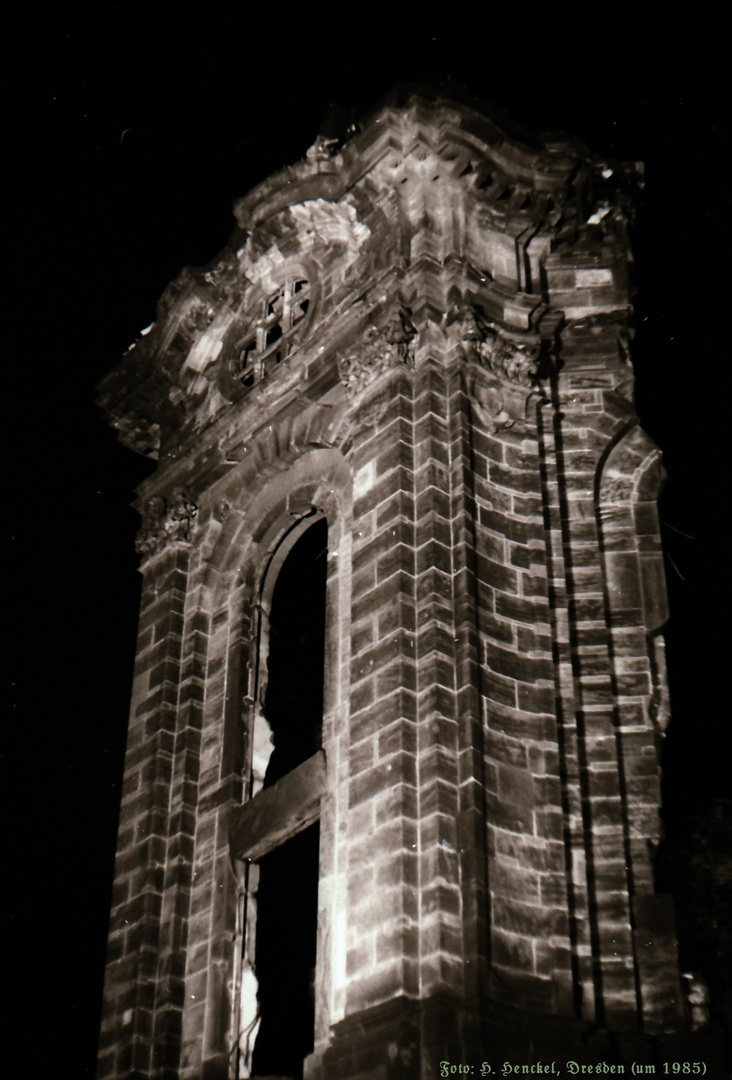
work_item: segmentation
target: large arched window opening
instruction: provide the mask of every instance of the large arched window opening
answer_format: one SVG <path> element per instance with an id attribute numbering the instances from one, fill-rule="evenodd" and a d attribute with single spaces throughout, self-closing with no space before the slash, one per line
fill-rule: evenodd
<path id="1" fill-rule="evenodd" d="M 297 539 L 277 574 L 268 611 L 262 604 L 263 619 L 267 619 L 266 683 L 260 697 L 264 718 L 271 729 L 273 748 L 264 777 L 264 787 L 269 787 L 321 748 L 325 641 L 325 595 L 327 560 L 327 525 L 324 517 L 318 517 Z M 260 681 L 264 681 L 262 668 L 264 637 L 262 633 L 260 649 Z"/>
<path id="2" fill-rule="evenodd" d="M 302 1078 L 304 1058 L 313 1051 L 315 1019 L 314 989 L 317 940 L 319 853 L 319 811 L 323 772 L 322 740 L 327 564 L 327 524 L 323 515 L 314 512 L 293 528 L 276 549 L 264 578 L 260 605 L 261 619 L 258 647 L 257 708 L 253 728 L 251 795 L 232 834 L 232 854 L 244 861 L 245 875 L 241 976 L 239 982 L 238 1063 L 235 1076 Z"/>

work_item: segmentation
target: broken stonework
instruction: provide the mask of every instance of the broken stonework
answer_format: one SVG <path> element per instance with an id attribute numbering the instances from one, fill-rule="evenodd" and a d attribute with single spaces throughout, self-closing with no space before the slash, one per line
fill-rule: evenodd
<path id="1" fill-rule="evenodd" d="M 184 270 L 161 298 L 156 321 L 100 386 L 101 402 L 125 443 L 159 462 L 139 491 L 143 589 L 99 1058 L 100 1078 L 293 1076 L 382 1080 L 437 1076 L 438 1062 L 649 1061 L 705 1031 L 702 992 L 682 993 L 671 903 L 655 892 L 652 853 L 659 840 L 659 749 L 667 718 L 662 631 L 667 613 L 656 502 L 663 475 L 658 449 L 640 429 L 632 403 L 629 219 L 641 167 L 600 160 L 568 138 L 528 147 L 467 107 L 417 96 L 384 106 L 344 143 L 319 139 L 303 161 L 262 183 L 236 206 L 237 229 L 227 249 L 204 270 Z"/>

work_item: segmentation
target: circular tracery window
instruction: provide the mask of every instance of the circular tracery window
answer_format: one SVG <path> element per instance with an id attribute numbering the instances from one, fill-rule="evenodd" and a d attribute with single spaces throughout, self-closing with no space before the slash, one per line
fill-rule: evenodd
<path id="1" fill-rule="evenodd" d="M 310 304 L 310 284 L 304 277 L 294 277 L 287 279 L 278 291 L 262 302 L 259 317 L 244 337 L 235 344 L 232 366 L 234 378 L 246 388 L 254 386 L 271 370 L 281 363 L 292 349 L 296 330 L 308 311 Z"/>

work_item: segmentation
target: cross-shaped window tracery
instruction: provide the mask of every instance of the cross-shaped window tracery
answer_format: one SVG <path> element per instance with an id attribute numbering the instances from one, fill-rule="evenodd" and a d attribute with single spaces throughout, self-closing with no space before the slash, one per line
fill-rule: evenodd
<path id="1" fill-rule="evenodd" d="M 310 304 L 310 283 L 302 277 L 288 278 L 279 290 L 261 304 L 260 315 L 250 333 L 236 344 L 235 375 L 242 385 L 248 388 L 259 382 L 268 371 L 280 364 L 291 351 L 294 333 L 299 323 L 304 319 Z"/>

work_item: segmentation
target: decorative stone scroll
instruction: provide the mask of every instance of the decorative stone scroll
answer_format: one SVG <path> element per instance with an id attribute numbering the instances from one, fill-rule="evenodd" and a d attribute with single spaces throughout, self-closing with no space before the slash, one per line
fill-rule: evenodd
<path id="1" fill-rule="evenodd" d="M 517 341 L 493 324 L 485 322 L 473 305 L 465 303 L 459 307 L 455 322 L 458 326 L 458 333 L 466 358 L 475 361 L 501 379 L 529 389 L 535 388 L 538 372 L 538 356 L 541 345 Z"/>
<path id="2" fill-rule="evenodd" d="M 538 357 L 539 347 L 516 342 L 505 336 L 498 330 L 489 327 L 486 337 L 478 347 L 482 362 L 496 375 L 516 384 L 530 389 L 535 386 L 538 369 Z"/>
<path id="3" fill-rule="evenodd" d="M 184 486 L 173 489 L 168 499 L 158 495 L 151 496 L 144 505 L 142 515 L 142 525 L 135 544 L 136 551 L 145 559 L 149 558 L 175 543 L 189 543 L 198 509 Z"/>
<path id="4" fill-rule="evenodd" d="M 414 341 L 416 331 L 405 310 L 398 310 L 383 327 L 368 326 L 357 352 L 342 358 L 339 362 L 339 374 L 349 397 L 353 397 L 369 385 L 380 375 L 400 363 L 410 368 L 414 368 Z"/>
<path id="5" fill-rule="evenodd" d="M 495 324 L 487 322 L 479 308 L 469 303 L 462 303 L 447 315 L 447 322 L 454 341 L 457 337 L 458 348 L 465 360 L 475 363 L 493 378 L 486 378 L 474 372 L 469 382 L 472 405 L 482 427 L 493 434 L 511 428 L 525 419 L 529 401 L 541 390 L 538 383 L 541 340 L 517 340 Z"/>
<path id="6" fill-rule="evenodd" d="M 473 395 L 472 405 L 476 415 L 485 429 L 493 434 L 506 429 L 513 427 L 516 422 L 517 417 L 511 415 L 505 407 L 507 403 L 502 395 L 491 388 L 479 387 L 475 385 L 472 387 Z"/>

